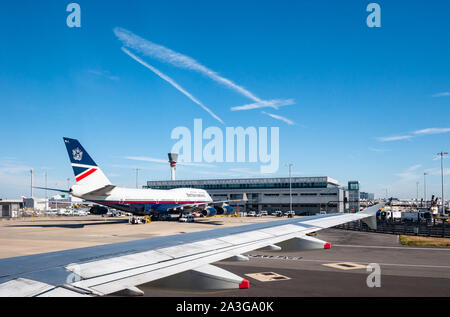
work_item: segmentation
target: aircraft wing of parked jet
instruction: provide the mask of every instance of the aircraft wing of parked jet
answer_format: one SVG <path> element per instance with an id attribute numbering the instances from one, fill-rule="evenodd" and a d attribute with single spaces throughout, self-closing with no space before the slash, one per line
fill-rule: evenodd
<path id="1" fill-rule="evenodd" d="M 381 203 L 358 213 L 345 213 L 321 215 L 283 220 L 162 237 L 84 248 L 4 259 L 0 259 L 0 296 L 100 296 L 122 291 L 129 295 L 137 295 L 141 293 L 137 286 L 151 282 L 164 286 L 181 288 L 187 285 L 196 288 L 216 289 L 231 288 L 249 288 L 249 282 L 241 277 L 210 264 L 225 259 L 241 261 L 249 260 L 244 256 L 247 252 L 264 248 L 271 250 L 291 250 L 326 249 L 330 247 L 329 243 L 306 235 L 312 232 L 357 220 L 362 220 L 372 228 L 376 225 L 376 212 L 385 204 Z"/>

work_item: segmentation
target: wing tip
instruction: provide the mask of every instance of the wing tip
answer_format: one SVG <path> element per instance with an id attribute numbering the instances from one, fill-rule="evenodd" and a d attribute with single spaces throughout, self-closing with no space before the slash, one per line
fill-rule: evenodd
<path id="1" fill-rule="evenodd" d="M 250 285 L 248 280 L 244 279 L 243 279 L 241 283 L 239 285 L 239 289 L 248 289 Z"/>

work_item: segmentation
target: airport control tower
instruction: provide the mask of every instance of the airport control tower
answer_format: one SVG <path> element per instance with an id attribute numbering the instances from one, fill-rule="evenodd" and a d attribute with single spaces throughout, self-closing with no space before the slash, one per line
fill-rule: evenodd
<path id="1" fill-rule="evenodd" d="M 349 181 L 348 184 L 349 202 L 349 206 L 350 212 L 359 212 L 360 210 L 360 195 L 359 182 L 357 181 Z"/>
<path id="2" fill-rule="evenodd" d="M 171 169 L 171 180 L 175 180 L 175 175 L 176 165 L 178 157 L 178 154 L 176 153 L 168 153 L 169 161 Z"/>

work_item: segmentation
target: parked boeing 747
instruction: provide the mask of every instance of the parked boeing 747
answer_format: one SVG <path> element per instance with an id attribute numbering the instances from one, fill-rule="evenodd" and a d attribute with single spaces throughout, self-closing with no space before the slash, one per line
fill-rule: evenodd
<path id="1" fill-rule="evenodd" d="M 70 161 L 75 175 L 76 183 L 69 191 L 63 190 L 46 188 L 46 189 L 67 192 L 76 197 L 102 205 L 138 215 L 151 215 L 155 217 L 170 214 L 180 214 L 184 212 L 198 212 L 207 217 L 224 214 L 231 214 L 233 209 L 228 203 L 232 201 L 246 201 L 245 193 L 242 200 L 213 201 L 209 194 L 204 189 L 184 188 L 179 188 L 167 190 L 143 189 L 123 188 L 113 185 L 79 142 L 78 140 L 68 138 L 64 138 Z"/>

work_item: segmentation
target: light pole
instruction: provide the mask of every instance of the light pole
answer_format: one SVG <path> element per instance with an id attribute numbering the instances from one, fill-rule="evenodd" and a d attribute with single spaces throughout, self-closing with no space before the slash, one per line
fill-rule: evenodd
<path id="1" fill-rule="evenodd" d="M 138 168 L 137 168 L 132 169 L 136 171 L 136 188 L 138 188 L 138 172 L 142 169 Z"/>
<path id="2" fill-rule="evenodd" d="M 416 202 L 418 206 L 418 198 L 419 186 L 419 182 L 416 182 Z"/>
<path id="3" fill-rule="evenodd" d="M 45 192 L 45 211 L 48 211 L 48 201 L 47 186 L 47 173 L 45 170 L 44 174 L 45 178 L 45 189 L 46 187 Z"/>
<path id="4" fill-rule="evenodd" d="M 31 198 L 33 198 L 33 173 L 34 173 L 33 169 L 30 169 L 31 177 Z"/>
<path id="5" fill-rule="evenodd" d="M 442 214 L 445 215 L 445 206 L 444 189 L 444 180 L 443 165 L 443 161 L 444 155 L 446 155 L 449 153 L 445 152 L 441 152 L 437 154 L 441 156 L 441 178 L 442 202 Z"/>
<path id="6" fill-rule="evenodd" d="M 292 212 L 292 191 L 291 174 L 291 169 L 293 165 L 292 163 L 287 163 L 284 165 L 289 167 L 289 188 L 290 204 L 290 208 L 289 212 Z"/>
<path id="7" fill-rule="evenodd" d="M 425 208 L 427 207 L 426 188 L 426 177 L 427 173 L 425 171 L 424 173 L 424 198 Z"/>

